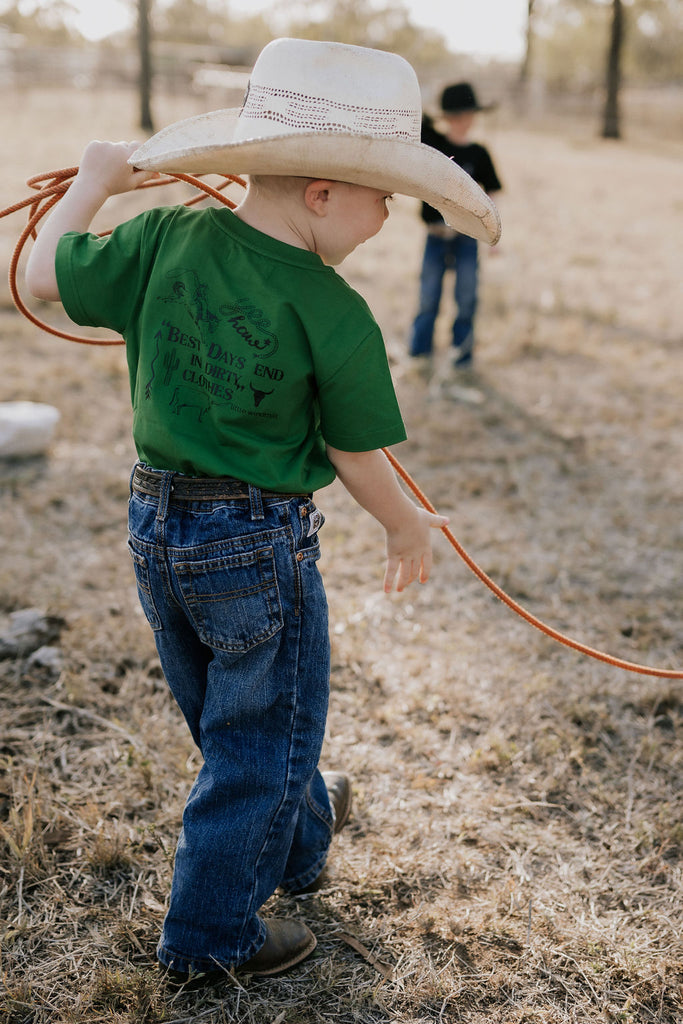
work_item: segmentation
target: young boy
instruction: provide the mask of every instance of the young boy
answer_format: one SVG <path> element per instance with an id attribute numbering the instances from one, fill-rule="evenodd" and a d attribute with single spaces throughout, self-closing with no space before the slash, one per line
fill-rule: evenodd
<path id="1" fill-rule="evenodd" d="M 39 234 L 27 267 L 27 285 L 38 298 L 61 300 L 74 321 L 118 330 L 125 337 L 133 408 L 133 433 L 139 459 L 130 482 L 129 541 L 141 603 L 154 633 L 164 673 L 204 759 L 187 802 L 176 854 L 170 904 L 156 955 L 177 981 L 212 979 L 235 966 L 255 974 L 277 974 L 311 954 L 316 938 L 299 919 L 259 918 L 258 910 L 278 887 L 293 894 L 319 885 L 332 835 L 348 818 L 351 796 L 346 776 L 318 772 L 328 701 L 329 657 L 326 598 L 316 564 L 322 518 L 310 495 L 338 475 L 355 499 L 383 524 L 388 539 L 384 591 L 429 578 L 432 532 L 448 520 L 417 508 L 402 490 L 381 449 L 405 438 L 379 329 L 363 300 L 331 268 L 384 225 L 390 193 L 401 190 L 432 201 L 455 224 L 493 242 L 500 230 L 496 210 L 470 178 L 419 140 L 420 92 L 412 68 L 394 54 L 331 43 L 284 39 L 268 44 L 256 63 L 242 110 L 218 111 L 172 125 L 137 149 L 134 144 L 92 142 L 85 150 L 76 179 Z M 216 171 L 251 174 L 247 196 L 237 209 L 156 208 L 117 227 L 107 239 L 87 233 L 91 220 L 109 195 L 136 188 L 156 172 L 191 170 L 196 173 Z"/>
<path id="2" fill-rule="evenodd" d="M 455 230 L 445 222 L 440 212 L 423 201 L 421 215 L 427 229 L 420 279 L 419 309 L 413 323 L 409 346 L 410 355 L 416 357 L 432 356 L 433 334 L 441 299 L 443 280 L 446 270 L 451 268 L 455 271 L 454 293 L 458 313 L 452 325 L 452 340 L 455 370 L 468 372 L 473 368 L 474 324 L 478 298 L 478 248 L 476 238 Z M 441 114 L 446 133 L 438 132 L 428 116 L 423 118 L 422 141 L 443 153 L 465 170 L 490 196 L 502 188 L 488 150 L 481 144 L 471 141 L 470 134 L 477 113 L 490 108 L 479 105 L 473 87 L 467 81 L 446 86 L 441 95 Z"/>

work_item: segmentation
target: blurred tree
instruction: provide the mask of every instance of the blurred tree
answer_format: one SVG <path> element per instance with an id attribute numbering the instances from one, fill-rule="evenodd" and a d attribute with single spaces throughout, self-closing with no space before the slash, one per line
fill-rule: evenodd
<path id="1" fill-rule="evenodd" d="M 633 27 L 626 42 L 625 51 L 625 65 L 627 73 L 652 81 L 683 83 L 683 62 L 680 57 L 683 52 L 683 3 L 679 0 L 635 0 L 632 17 Z"/>
<path id="2" fill-rule="evenodd" d="M 453 58 L 442 35 L 436 30 L 418 28 L 411 22 L 408 10 L 400 3 L 377 8 L 366 0 L 281 0 L 272 10 L 283 21 L 285 33 L 301 38 L 324 38 L 329 40 L 390 50 L 400 54 L 409 60 L 420 77 L 422 72 L 443 65 L 452 64 Z"/>
<path id="3" fill-rule="evenodd" d="M 231 18 L 227 0 L 173 0 L 155 3 L 151 0 L 133 0 L 137 7 L 137 32 L 140 67 L 140 127 L 147 131 L 153 131 L 151 100 L 153 80 L 152 40 L 172 44 L 210 46 L 216 49 L 237 50 L 245 47 L 258 50 L 272 35 L 261 15 L 235 20 Z"/>
<path id="4" fill-rule="evenodd" d="M 536 0 L 534 8 L 534 58 L 547 82 L 559 89 L 596 89 L 605 79 L 605 48 L 615 24 L 613 0 Z M 681 82 L 683 78 L 683 3 L 679 0 L 620 0 L 623 37 L 622 64 L 623 78 L 631 82 Z M 629 31 L 623 31 L 627 20 Z"/>
<path id="5" fill-rule="evenodd" d="M 74 5 L 65 0 L 44 0 L 40 5 L 36 3 L 28 8 L 18 0 L 5 0 L 0 15 L 0 25 L 4 26 L 11 33 L 23 36 L 30 44 L 56 46 L 75 45 L 84 41 L 79 32 L 69 26 L 70 17 L 75 13 Z"/>
<path id="6" fill-rule="evenodd" d="M 527 0 L 527 13 L 525 37 L 525 47 L 524 56 L 520 67 L 519 82 L 522 87 L 526 87 L 530 77 L 532 66 L 532 56 L 534 36 L 534 17 L 535 0 Z"/>
<path id="7" fill-rule="evenodd" d="M 174 0 L 170 3 L 159 7 L 155 19 L 156 37 L 168 41 L 178 41 L 198 43 L 204 43 L 208 40 L 220 41 L 224 38 L 227 19 L 227 12 L 218 8 L 226 8 L 225 4 L 220 5 L 209 3 L 204 0 Z"/>
<path id="8" fill-rule="evenodd" d="M 534 19 L 536 60 L 539 75 L 557 92 L 593 90 L 599 81 L 604 64 L 605 17 L 606 5 L 598 0 L 537 0 Z"/>
<path id="9" fill-rule="evenodd" d="M 612 15 L 606 74 L 606 90 L 602 137 L 616 139 L 620 138 L 619 97 L 622 73 L 622 53 L 624 34 L 624 16 L 622 0 L 612 0 Z"/>
<path id="10" fill-rule="evenodd" d="M 263 15 L 254 15 L 237 18 L 230 14 L 230 0 L 172 0 L 159 5 L 155 18 L 155 37 L 166 42 L 178 42 L 229 48 L 239 48 L 246 45 L 253 49 L 260 49 L 273 35 Z"/>
<path id="11" fill-rule="evenodd" d="M 152 0 L 138 0 L 138 22 L 137 29 L 139 60 L 139 88 L 140 110 L 140 126 L 143 130 L 153 132 L 153 120 L 151 106 L 152 80 L 153 76 L 151 45 L 151 26 L 150 19 Z"/>
<path id="12" fill-rule="evenodd" d="M 552 91 L 567 94 L 604 95 L 601 132 L 604 138 L 619 138 L 621 134 L 620 115 L 620 96 L 623 82 L 641 85 L 683 83 L 683 67 L 680 56 L 683 51 L 683 3 L 679 0 L 536 0 L 535 21 L 536 62 L 542 66 L 541 74 Z"/>

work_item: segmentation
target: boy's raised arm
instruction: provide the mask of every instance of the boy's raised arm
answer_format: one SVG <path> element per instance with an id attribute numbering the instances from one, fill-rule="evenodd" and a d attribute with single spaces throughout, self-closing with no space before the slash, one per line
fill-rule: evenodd
<path id="1" fill-rule="evenodd" d="M 118 143 L 93 141 L 86 147 L 76 176 L 66 193 L 50 214 L 39 233 L 28 259 L 25 276 L 27 286 L 32 295 L 43 300 L 58 301 L 60 297 L 55 270 L 55 257 L 59 238 L 68 231 L 87 231 L 93 218 L 109 196 L 134 189 L 156 174 L 152 172 L 138 171 L 126 163 L 139 144 L 123 142 Z"/>
<path id="2" fill-rule="evenodd" d="M 426 582 L 432 569 L 431 530 L 447 526 L 448 518 L 417 507 L 403 491 L 389 462 L 380 450 L 365 452 L 344 452 L 327 445 L 327 453 L 342 483 L 357 502 L 379 521 L 386 531 L 387 543 L 387 561 L 383 587 L 386 594 L 392 590 L 395 582 L 399 592 L 415 579 L 422 583 Z"/>

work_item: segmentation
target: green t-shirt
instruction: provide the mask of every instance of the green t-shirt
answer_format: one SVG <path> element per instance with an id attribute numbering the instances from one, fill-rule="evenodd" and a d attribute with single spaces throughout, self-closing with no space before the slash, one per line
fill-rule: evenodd
<path id="1" fill-rule="evenodd" d="M 107 237 L 70 232 L 58 244 L 56 267 L 61 299 L 69 316 L 78 324 L 111 328 L 125 337 L 133 408 L 133 434 L 139 458 L 150 466 L 196 476 L 233 476 L 264 488 L 289 493 L 313 491 L 331 482 L 336 474 L 325 453 L 325 442 L 343 451 L 366 451 L 400 442 L 406 436 L 393 388 L 381 333 L 364 300 L 315 254 L 280 242 L 243 223 L 228 209 L 191 210 L 183 206 L 153 209 L 119 226 Z"/>

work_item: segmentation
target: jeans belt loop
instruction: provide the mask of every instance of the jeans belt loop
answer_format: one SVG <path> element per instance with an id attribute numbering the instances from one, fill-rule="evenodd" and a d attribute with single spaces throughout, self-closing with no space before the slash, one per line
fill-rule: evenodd
<path id="1" fill-rule="evenodd" d="M 168 506 L 171 493 L 173 489 L 173 472 L 166 471 L 161 475 L 159 500 L 156 517 L 157 522 L 160 523 L 165 520 L 168 512 Z"/>
<path id="2" fill-rule="evenodd" d="M 252 521 L 257 520 L 261 520 L 265 518 L 263 509 L 262 494 L 260 488 L 254 486 L 249 483 L 249 498 L 251 517 Z"/>

